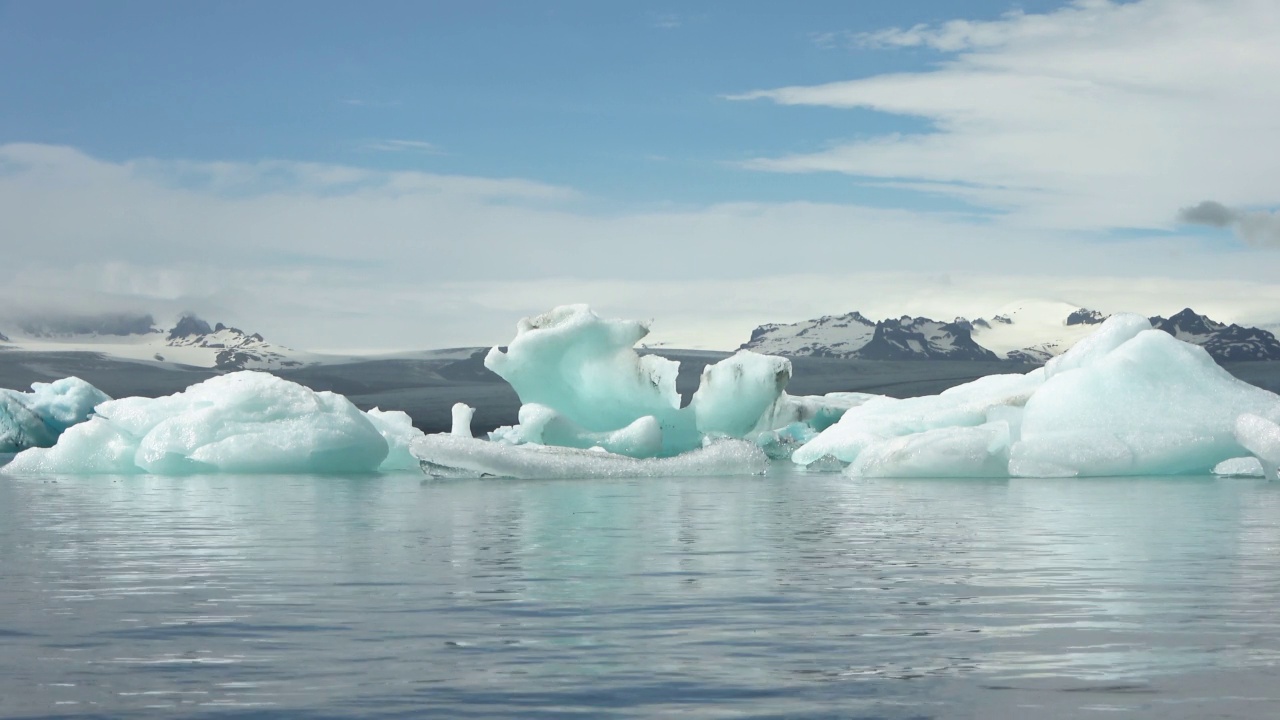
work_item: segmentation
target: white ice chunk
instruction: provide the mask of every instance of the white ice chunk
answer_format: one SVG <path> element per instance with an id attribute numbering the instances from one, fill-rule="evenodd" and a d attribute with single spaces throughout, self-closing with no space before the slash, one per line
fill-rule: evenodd
<path id="1" fill-rule="evenodd" d="M 1277 469 L 1280 464 L 1280 425 L 1264 417 L 1252 414 L 1242 414 L 1235 422 L 1235 436 L 1241 445 L 1258 459 L 1267 478 L 1271 480 L 1277 480 Z"/>
<path id="2" fill-rule="evenodd" d="M 66 429 L 88 419 L 97 405 L 110 399 L 107 395 L 88 383 L 76 377 L 68 377 L 49 383 L 32 383 L 32 392 L 26 393 L 0 388 L 0 453 L 13 453 L 32 447 L 50 447 Z"/>
<path id="3" fill-rule="evenodd" d="M 584 449 L 599 447 L 609 452 L 634 457 L 654 457 L 662 453 L 662 431 L 657 419 L 652 416 L 646 416 L 638 419 L 626 427 L 610 432 L 590 432 L 575 424 L 549 407 L 535 403 L 522 405 L 519 411 L 517 426 L 500 428 L 489 435 L 494 440 L 510 444 L 535 444 Z"/>
<path id="4" fill-rule="evenodd" d="M 505 351 L 494 347 L 485 358 L 486 366 L 509 382 L 525 405 L 543 406 L 557 413 L 557 421 L 543 428 L 503 430 L 496 436 L 508 442 L 540 442 L 580 447 L 595 434 L 593 442 L 628 454 L 671 455 L 698 447 L 705 437 L 743 438 L 770 427 L 774 415 L 782 427 L 805 409 L 780 402 L 791 371 L 789 360 L 744 351 L 705 368 L 700 386 L 688 407 L 682 408 L 675 386 L 679 363 L 653 355 L 639 356 L 633 346 L 649 332 L 645 323 L 602 319 L 584 305 L 560 306 L 543 315 L 520 320 L 516 336 Z M 625 443 L 635 440 L 640 430 L 632 425 L 650 416 L 660 429 L 661 447 L 657 453 L 649 451 L 649 421 L 644 421 L 643 443 L 628 451 Z M 622 432 L 624 437 L 608 440 L 600 434 Z"/>
<path id="5" fill-rule="evenodd" d="M 412 441 L 424 435 L 422 431 L 413 426 L 411 417 L 403 411 L 384 411 L 375 407 L 365 414 L 387 443 L 389 451 L 386 458 L 378 467 L 379 471 L 417 470 L 420 462 L 409 452 L 409 446 Z"/>
<path id="6" fill-rule="evenodd" d="M 464 437 L 473 437 L 471 428 L 471 424 L 474 414 L 474 409 L 464 403 L 458 402 L 453 405 L 452 410 L 452 425 L 451 434 Z"/>
<path id="7" fill-rule="evenodd" d="M 573 423 L 591 432 L 610 431 L 622 428 L 645 416 L 655 416 L 667 431 L 667 427 L 692 427 L 691 419 L 680 414 L 680 398 L 675 387 L 679 363 L 653 355 L 640 357 L 633 346 L 650 332 L 646 324 L 636 321 L 601 319 L 585 305 L 570 305 L 518 322 L 517 333 L 505 352 L 496 346 L 486 356 L 484 365 L 509 383 L 523 402 L 549 406 Z"/>
<path id="8" fill-rule="evenodd" d="M 1261 462 L 1256 457 L 1248 456 L 1225 460 L 1214 467 L 1213 474 L 1218 476 L 1229 477 L 1265 477 L 1265 472 Z"/>
<path id="9" fill-rule="evenodd" d="M 793 453 L 792 460 L 804 465 L 829 456 L 851 464 L 848 472 L 865 475 L 946 475 L 1083 476 L 1208 473 L 1220 461 L 1253 452 L 1261 457 L 1273 447 L 1266 438 L 1275 437 L 1262 425 L 1280 417 L 1280 397 L 1231 377 L 1202 349 L 1150 328 L 1147 320 L 1135 315 L 1117 315 L 1045 368 L 1024 375 L 989 376 L 930 397 L 871 400 L 847 411 L 839 422 Z M 1238 427 L 1236 418 L 1247 413 L 1261 416 Z"/>
<path id="10" fill-rule="evenodd" d="M 1019 441 L 1012 447 L 1009 471 L 1014 476 L 1092 476 L 1208 473 L 1220 461 L 1246 454 L 1235 434 L 1237 416 L 1245 413 L 1280 414 L 1280 397 L 1230 376 L 1201 348 L 1176 339 L 1160 331 L 1146 329 L 1105 353 L 1052 376 L 1026 404 Z"/>
<path id="11" fill-rule="evenodd" d="M 1074 369 L 1090 366 L 1142 332 L 1151 330 L 1152 326 L 1147 318 L 1131 313 L 1119 313 L 1109 317 L 1093 332 L 1078 342 L 1065 353 L 1050 360 L 1044 367 L 1046 379 Z"/>
<path id="12" fill-rule="evenodd" d="M 892 438 L 874 443 L 864 449 L 846 471 L 848 475 L 870 477 L 1002 477 L 1007 473 L 1010 443 L 1010 429 L 1008 423 L 1001 421 L 970 427 L 953 427 L 937 428 L 914 434 Z"/>
<path id="13" fill-rule="evenodd" d="M 694 394 L 690 403 L 698 431 L 707 436 L 723 436 L 741 438 L 754 431 L 771 429 L 758 427 L 762 419 L 777 403 L 791 377 L 792 369 L 791 362 L 785 358 L 742 351 L 730 357 L 705 367 L 702 373 L 699 388 Z"/>
<path id="14" fill-rule="evenodd" d="M 174 395 L 158 398 L 127 398 L 99 404 L 95 417 L 66 431 L 52 449 L 31 449 L 17 455 L 3 471 L 12 473 L 39 472 L 95 473 L 146 472 L 157 474 L 185 474 L 211 472 L 290 473 L 366 472 L 376 470 L 388 455 L 388 444 L 370 420 L 342 395 L 316 391 L 264 373 L 244 371 L 212 378 Z"/>
<path id="15" fill-rule="evenodd" d="M 851 464 L 865 448 L 885 440 L 943 428 L 979 426 L 997 418 L 991 414 L 999 408 L 1016 408 L 1026 403 L 1043 381 L 1043 371 L 1037 370 L 1027 374 L 991 375 L 950 389 L 938 395 L 903 399 L 885 398 L 870 399 L 846 411 L 839 422 L 823 431 L 818 437 L 795 451 L 791 459 L 798 464 L 806 465 L 829 455 Z"/>
<path id="16" fill-rule="evenodd" d="M 410 450 L 421 460 L 426 473 L 439 477 L 491 477 L 530 479 L 626 477 L 654 477 L 761 474 L 767 469 L 768 459 L 760 448 L 745 441 L 725 440 L 673 457 L 636 459 L 599 450 L 589 450 L 539 445 L 513 445 L 436 433 L 414 441 Z"/>

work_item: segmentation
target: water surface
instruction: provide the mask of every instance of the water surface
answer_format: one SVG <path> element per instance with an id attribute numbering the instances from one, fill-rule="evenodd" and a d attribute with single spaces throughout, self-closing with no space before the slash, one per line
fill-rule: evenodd
<path id="1" fill-rule="evenodd" d="M 0 478 L 0 716 L 11 717 L 465 718 L 470 717 L 918 718 L 1275 717 L 1280 706 L 1280 487 L 1255 480 L 1164 478 L 1069 480 L 852 480 L 835 475 L 793 473 L 756 477 L 583 481 L 424 481 L 417 475 L 353 477 Z"/>

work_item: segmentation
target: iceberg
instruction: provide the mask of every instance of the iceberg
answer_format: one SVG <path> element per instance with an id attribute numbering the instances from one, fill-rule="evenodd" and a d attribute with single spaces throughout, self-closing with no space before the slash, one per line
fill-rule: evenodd
<path id="1" fill-rule="evenodd" d="M 440 478 L 467 478 L 484 477 L 526 479 L 653 477 L 764 474 L 769 461 L 764 452 L 753 443 L 737 440 L 724 440 L 672 457 L 650 458 L 633 458 L 599 449 L 582 449 L 530 444 L 516 446 L 502 443 L 441 433 L 423 436 L 412 443 L 411 450 L 422 462 L 422 468 L 429 475 Z"/>
<path id="2" fill-rule="evenodd" d="M 26 449 L 2 469 L 7 473 L 157 474 L 176 475 L 216 472 L 267 473 L 359 473 L 398 467 L 416 467 L 418 461 L 407 451 L 411 442 L 420 435 L 404 413 L 375 411 L 364 414 L 342 395 L 316 391 L 262 372 L 242 371 L 212 378 L 173 395 L 156 398 L 132 397 L 100 403 L 91 418 L 66 430 L 52 447 Z"/>
<path id="3" fill-rule="evenodd" d="M 1110 317 L 1094 333 L 1044 367 L 1023 375 L 991 375 L 933 396 L 897 400 L 886 398 L 869 400 L 846 411 L 839 421 L 793 452 L 792 461 L 805 466 L 831 457 L 846 464 L 850 475 L 890 477 L 953 477 L 998 476 L 1047 477 L 1209 473 L 1221 462 L 1253 453 L 1271 471 L 1280 463 L 1280 396 L 1231 377 L 1202 349 L 1155 330 L 1140 315 L 1122 314 Z"/>
<path id="4" fill-rule="evenodd" d="M 791 398 L 784 391 L 793 371 L 789 359 L 743 351 L 705 368 L 689 404 L 683 408 L 675 385 L 680 363 L 654 355 L 639 356 L 634 346 L 650 332 L 647 325 L 639 321 L 602 319 L 585 305 L 568 305 L 519 321 L 516 336 L 505 350 L 495 346 L 485 358 L 485 366 L 510 383 L 522 402 L 518 425 L 501 428 L 490 435 L 492 441 L 514 445 L 535 444 L 583 449 L 597 447 L 621 455 L 637 458 L 671 456 L 697 449 L 709 438 L 750 439 L 800 421 L 821 430 L 832 423 L 847 409 L 867 399 L 855 393 L 824 397 Z"/>
<path id="5" fill-rule="evenodd" d="M 107 395 L 85 381 L 75 377 L 68 377 L 49 383 L 33 383 L 31 393 L 0 389 L 0 454 L 16 453 L 31 448 L 46 448 L 52 446 L 67 429 L 88 419 L 93 413 L 95 406 L 111 399 Z"/>

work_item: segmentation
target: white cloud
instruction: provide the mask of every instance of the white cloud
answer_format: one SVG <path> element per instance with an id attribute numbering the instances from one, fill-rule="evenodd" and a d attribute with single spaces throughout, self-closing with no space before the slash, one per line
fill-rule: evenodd
<path id="1" fill-rule="evenodd" d="M 388 139 L 370 142 L 363 145 L 364 149 L 388 152 L 402 152 L 409 151 L 430 154 L 442 154 L 441 150 L 433 143 L 418 140 Z"/>
<path id="2" fill-rule="evenodd" d="M 1280 14 L 1271 0 L 1143 0 L 1127 3 L 1085 0 L 1046 14 L 1013 13 L 988 22 L 955 21 L 939 25 L 887 30 L 859 36 L 861 44 L 882 47 L 926 46 L 955 56 L 928 71 L 875 76 L 830 84 L 760 90 L 731 97 L 738 100 L 763 99 L 782 104 L 868 109 L 929 120 L 931 131 L 880 137 L 839 144 L 820 152 L 759 159 L 748 166 L 776 172 L 836 172 L 913 184 L 1003 212 L 999 223 L 1026 229 L 1174 228 L 1177 210 L 1209 196 L 1236 207 L 1280 205 L 1280 187 L 1273 181 L 1280 166 L 1280 43 Z"/>
<path id="3" fill-rule="evenodd" d="M 1087 235 L 1062 231 L 1023 232 L 970 214 L 917 212 L 820 203 L 726 203 L 697 207 L 619 212 L 573 189 L 525 180 L 378 171 L 353 167 L 295 162 L 217 163 L 146 159 L 110 163 L 69 148 L 40 145 L 0 145 L 0 228 L 6 283 L 0 290 L 0 306 L 19 313 L 41 309 L 151 312 L 159 316 L 190 310 L 304 349 L 433 347 L 504 342 L 518 318 L 564 302 L 590 302 L 609 314 L 656 319 L 655 340 L 705 347 L 736 346 L 756 324 L 859 309 L 872 314 L 988 314 L 1021 296 L 1061 296 L 1109 310 L 1149 303 L 1151 313 L 1187 306 L 1244 321 L 1280 305 L 1272 270 L 1248 252 L 1220 252 L 1194 236 L 1101 242 Z"/>

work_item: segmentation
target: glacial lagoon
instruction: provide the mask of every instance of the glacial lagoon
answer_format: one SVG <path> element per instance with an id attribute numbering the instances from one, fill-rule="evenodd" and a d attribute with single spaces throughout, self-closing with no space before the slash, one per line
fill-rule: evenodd
<path id="1" fill-rule="evenodd" d="M 1077 479 L 866 479 L 803 471 L 775 462 L 766 476 L 584 480 L 425 480 L 416 473 L 350 476 L 0 476 L 0 716 L 26 718 L 650 717 L 739 718 L 824 717 L 887 718 L 1268 717 L 1280 699 L 1280 485 L 1261 480 L 1186 476 Z"/>

